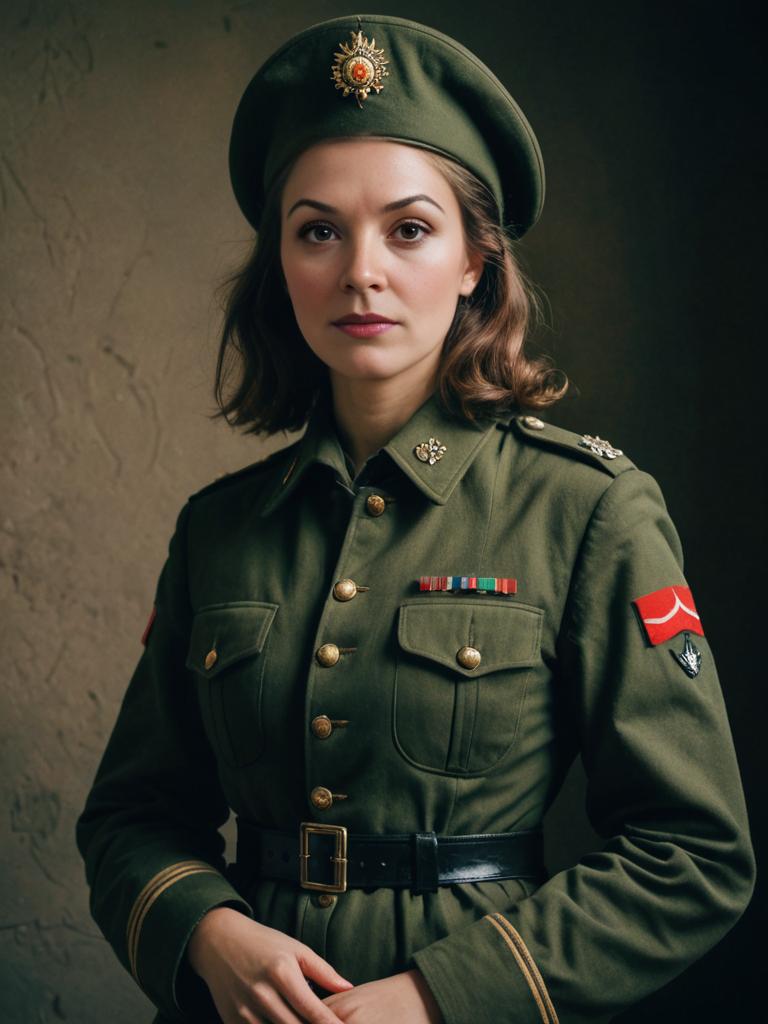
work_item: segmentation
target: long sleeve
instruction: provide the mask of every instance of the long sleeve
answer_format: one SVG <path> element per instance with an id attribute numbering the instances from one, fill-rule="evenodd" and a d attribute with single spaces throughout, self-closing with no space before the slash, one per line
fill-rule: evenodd
<path id="1" fill-rule="evenodd" d="M 251 912 L 224 875 L 223 840 L 218 831 L 229 811 L 219 789 L 216 765 L 199 719 L 194 681 L 185 666 L 191 617 L 187 580 L 186 536 L 188 505 L 180 514 L 156 591 L 156 615 L 77 827 L 77 842 L 85 862 L 94 918 L 122 963 L 168 1019 L 189 1021 L 192 1008 L 210 1006 L 206 988 L 184 963 L 184 951 L 190 934 L 201 917 L 214 906 L 230 905 L 247 914 Z"/>
<path id="2" fill-rule="evenodd" d="M 724 703 L 711 653 L 704 635 L 691 635 L 701 655 L 700 672 L 691 678 L 674 655 L 683 651 L 683 634 L 651 644 L 633 601 L 668 587 L 685 587 L 679 541 L 654 479 L 634 468 L 614 478 L 593 510 L 574 569 L 559 636 L 556 685 L 578 739 L 588 780 L 587 812 L 594 829 L 606 840 L 605 847 L 551 878 L 531 895 L 421 949 L 413 957 L 436 996 L 447 1024 L 508 1021 L 518 1024 L 583 1024 L 604 1021 L 673 978 L 713 946 L 738 919 L 752 894 L 754 863 L 743 793 Z"/>

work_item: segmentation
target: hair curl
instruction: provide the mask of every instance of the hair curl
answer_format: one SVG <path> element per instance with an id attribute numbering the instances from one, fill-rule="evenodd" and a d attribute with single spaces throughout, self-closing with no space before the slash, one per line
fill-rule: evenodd
<path id="1" fill-rule="evenodd" d="M 447 156 L 428 150 L 423 150 L 451 186 L 461 208 L 466 244 L 484 257 L 483 272 L 471 296 L 459 299 L 452 324 L 445 337 L 435 388 L 447 411 L 468 420 L 508 415 L 515 411 L 543 409 L 563 397 L 569 382 L 547 357 L 530 357 L 524 350 L 530 327 L 539 320 L 540 306 L 535 290 L 519 266 L 510 237 L 500 224 L 494 195 L 471 171 Z M 320 392 L 328 389 L 328 367 L 314 354 L 299 330 L 285 284 L 280 261 L 280 207 L 283 187 L 292 165 L 278 176 L 266 198 L 260 230 L 245 263 L 221 284 L 224 317 L 216 366 L 214 392 L 218 408 L 214 415 L 249 433 L 269 435 L 302 429 Z"/>

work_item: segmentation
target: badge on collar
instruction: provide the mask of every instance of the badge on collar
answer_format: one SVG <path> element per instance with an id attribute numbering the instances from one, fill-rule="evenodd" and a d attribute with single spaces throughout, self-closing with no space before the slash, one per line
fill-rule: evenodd
<path id="1" fill-rule="evenodd" d="M 414 448 L 414 453 L 420 461 L 433 465 L 442 458 L 447 449 L 445 445 L 442 445 L 439 439 L 431 436 L 428 441 L 422 442 Z"/>
<path id="2" fill-rule="evenodd" d="M 643 625 L 649 642 L 655 646 L 672 638 L 681 632 L 686 631 L 704 636 L 704 631 L 689 588 L 684 586 L 668 586 L 633 601 Z"/>

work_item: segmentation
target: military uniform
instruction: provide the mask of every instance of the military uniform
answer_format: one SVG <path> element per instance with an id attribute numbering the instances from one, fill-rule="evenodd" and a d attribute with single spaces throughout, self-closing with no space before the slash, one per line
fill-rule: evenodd
<path id="1" fill-rule="evenodd" d="M 195 494 L 180 512 L 138 663 L 78 828 L 97 923 L 166 1021 L 212 1021 L 216 1011 L 184 957 L 189 936 L 207 910 L 226 904 L 303 941 L 356 985 L 418 967 L 449 1024 L 599 1022 L 661 985 L 716 942 L 742 911 L 751 891 L 754 867 L 741 786 L 716 670 L 683 571 L 679 542 L 655 482 L 604 440 L 568 433 L 531 416 L 492 417 L 473 424 L 450 416 L 433 394 L 357 475 L 339 443 L 327 391 L 300 442 Z M 461 44 L 426 26 L 389 16 L 367 15 L 326 21 L 297 34 L 266 61 L 245 90 L 234 119 L 229 156 L 233 189 L 245 217 L 258 231 L 268 192 L 294 157 L 315 141 L 359 135 L 383 136 L 446 154 L 470 169 L 494 198 L 501 227 L 517 239 L 538 219 L 544 196 L 544 166 L 532 128 L 499 79 Z M 588 814 L 606 847 L 547 880 L 540 859 L 540 823 L 578 750 L 588 771 Z M 238 817 L 238 863 L 226 866 L 219 828 L 232 808 Z"/>
<path id="2" fill-rule="evenodd" d="M 120 958 L 168 1021 L 214 1020 L 183 958 L 189 934 L 207 909 L 226 903 L 306 943 L 356 985 L 418 966 L 449 1024 L 600 1022 L 669 980 L 716 942 L 738 917 L 750 896 L 754 866 L 740 779 L 715 666 L 683 574 L 680 544 L 655 481 L 610 445 L 521 415 L 459 422 L 432 396 L 352 480 L 327 398 L 316 406 L 304 437 L 284 450 L 197 493 L 183 506 L 157 588 L 156 614 L 78 829 L 97 921 Z M 301 821 L 345 826 L 351 834 L 476 835 L 536 829 L 579 750 L 588 776 L 587 811 L 606 846 L 550 878 L 443 884 L 420 892 L 386 886 L 325 893 L 264 876 L 245 857 L 235 871 L 225 866 L 218 829 L 231 807 L 244 824 L 298 834 Z"/>

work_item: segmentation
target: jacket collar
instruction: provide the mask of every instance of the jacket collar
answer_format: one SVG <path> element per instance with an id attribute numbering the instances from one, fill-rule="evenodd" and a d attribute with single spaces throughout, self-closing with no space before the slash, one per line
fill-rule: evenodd
<path id="1" fill-rule="evenodd" d="M 479 419 L 476 424 L 450 415 L 434 392 L 382 449 L 394 463 L 429 500 L 440 505 L 445 504 L 499 420 L 494 418 Z M 260 514 L 265 517 L 279 507 L 298 485 L 308 468 L 315 463 L 328 465 L 344 480 L 349 479 L 349 471 L 337 433 L 329 393 L 322 393 L 312 410 L 304 436 L 290 448 L 293 454 L 291 460 L 278 460 L 278 470 L 266 484 Z M 441 458 L 432 464 L 417 457 L 414 449 L 431 439 L 446 448 Z"/>

